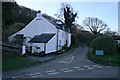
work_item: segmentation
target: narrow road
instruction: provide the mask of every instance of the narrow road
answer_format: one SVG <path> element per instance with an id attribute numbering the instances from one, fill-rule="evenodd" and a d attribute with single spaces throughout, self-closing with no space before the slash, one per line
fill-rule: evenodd
<path id="1" fill-rule="evenodd" d="M 29 67 L 16 70 L 5 72 L 3 74 L 3 78 L 118 78 L 118 68 L 116 67 L 107 66 L 103 65 L 97 64 L 87 59 L 86 57 L 88 50 L 87 46 L 81 45 L 79 47 L 72 51 L 70 51 L 66 53 L 58 58 L 47 62 L 41 63 L 37 65 Z"/>

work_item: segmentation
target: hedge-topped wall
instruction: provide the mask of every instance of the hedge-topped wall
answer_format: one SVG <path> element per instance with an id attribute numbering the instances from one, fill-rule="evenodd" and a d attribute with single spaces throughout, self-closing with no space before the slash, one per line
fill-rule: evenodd
<path id="1" fill-rule="evenodd" d="M 91 44 L 94 54 L 96 50 L 103 50 L 105 54 L 105 55 L 109 55 L 117 53 L 116 52 L 116 44 L 113 38 L 109 36 L 100 36 L 96 38 L 92 41 L 92 43 Z"/>

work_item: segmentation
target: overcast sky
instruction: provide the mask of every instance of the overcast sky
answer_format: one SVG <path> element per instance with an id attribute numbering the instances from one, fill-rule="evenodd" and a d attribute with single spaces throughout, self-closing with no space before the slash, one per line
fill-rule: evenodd
<path id="1" fill-rule="evenodd" d="M 76 19 L 77 23 L 81 25 L 83 25 L 82 22 L 86 17 L 96 17 L 100 19 L 106 23 L 107 23 L 109 28 L 114 31 L 118 31 L 118 3 L 117 1 L 119 0 L 104 0 L 97 2 L 94 0 L 86 0 L 82 1 L 74 0 L 74 2 L 69 0 L 67 3 L 71 4 L 71 6 L 72 6 L 74 10 L 78 12 L 78 17 L 80 17 Z M 54 0 L 50 1 L 49 2 L 45 0 L 41 2 L 42 1 L 36 0 L 16 0 L 18 4 L 35 10 L 41 10 L 43 14 L 44 13 L 45 13 L 51 16 L 54 16 L 54 14 L 58 13 L 60 8 L 60 6 L 63 0 L 55 1 Z M 103 2 L 103 1 L 107 1 L 108 2 Z"/>

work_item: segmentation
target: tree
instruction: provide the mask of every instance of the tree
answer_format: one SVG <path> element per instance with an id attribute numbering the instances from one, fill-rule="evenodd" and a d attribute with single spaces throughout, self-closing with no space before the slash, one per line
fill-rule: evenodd
<path id="1" fill-rule="evenodd" d="M 111 36 L 119 36 L 119 34 L 115 31 L 111 31 L 110 28 L 106 28 L 108 29 L 105 31 L 104 30 L 104 35 Z"/>
<path id="2" fill-rule="evenodd" d="M 16 3 L 12 2 L 6 2 L 8 3 L 4 2 L 2 4 L 2 37 L 3 41 L 7 41 L 9 36 L 25 27 L 35 16 L 36 12 L 35 10 L 32 10 L 28 8 L 21 6 Z"/>
<path id="3" fill-rule="evenodd" d="M 97 34 L 101 32 L 106 29 L 108 25 L 101 20 L 97 19 L 99 18 L 94 18 L 88 17 L 84 20 L 83 21 L 83 25 L 88 27 L 90 31 L 94 34 Z"/>
<path id="4" fill-rule="evenodd" d="M 73 9 L 70 4 L 62 3 L 61 6 L 60 10 L 60 14 L 55 14 L 56 16 L 62 20 L 65 20 L 64 21 L 64 25 L 66 29 L 70 29 L 70 33 L 71 32 L 71 28 L 74 21 L 75 23 L 75 19 L 77 16 L 77 14 Z M 65 19 L 63 19 L 63 18 L 64 18 Z"/>
<path id="5" fill-rule="evenodd" d="M 55 17 L 50 16 L 47 14 L 43 14 L 42 16 L 48 20 L 54 21 L 58 20 L 54 18 Z"/>

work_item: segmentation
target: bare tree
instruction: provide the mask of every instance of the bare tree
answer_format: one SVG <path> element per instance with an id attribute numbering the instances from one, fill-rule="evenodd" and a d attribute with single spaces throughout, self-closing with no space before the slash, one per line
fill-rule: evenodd
<path id="1" fill-rule="evenodd" d="M 87 26 L 93 34 L 95 34 L 99 33 L 104 30 L 109 26 L 101 20 L 97 19 L 99 18 L 94 18 L 88 17 L 83 21 L 84 26 Z"/>
<path id="2" fill-rule="evenodd" d="M 110 28 L 106 28 L 108 29 L 105 31 L 104 30 L 104 35 L 113 36 L 119 36 L 119 33 L 115 31 L 110 30 Z"/>
<path id="3" fill-rule="evenodd" d="M 55 14 L 56 16 L 62 20 L 64 20 L 65 26 L 65 28 L 70 29 L 71 32 L 71 28 L 74 21 L 75 23 L 75 19 L 77 16 L 77 14 L 73 9 L 70 4 L 64 3 L 61 4 L 60 13 L 59 14 Z"/>

